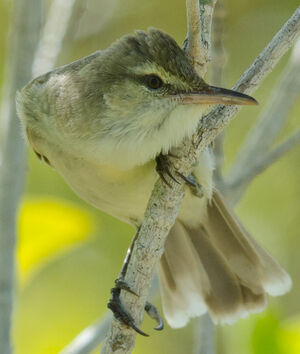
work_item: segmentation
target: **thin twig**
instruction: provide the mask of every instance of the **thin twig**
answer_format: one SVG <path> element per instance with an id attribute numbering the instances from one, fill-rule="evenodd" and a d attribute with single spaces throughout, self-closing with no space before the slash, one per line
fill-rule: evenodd
<path id="1" fill-rule="evenodd" d="M 205 314 L 205 315 L 196 319 L 195 328 L 195 333 L 194 354 L 212 354 L 216 353 L 215 334 L 215 327 L 208 313 Z"/>
<path id="2" fill-rule="evenodd" d="M 224 21 L 225 15 L 224 0 L 218 0 L 215 7 L 212 25 L 211 66 L 210 64 L 210 83 L 216 86 L 222 86 L 222 79 L 226 61 L 226 55 L 223 42 L 224 38 Z M 215 354 L 215 328 L 208 314 L 205 315 L 195 319 L 194 344 L 194 354 Z M 221 184 L 222 178 L 222 169 L 224 158 L 223 144 L 224 142 L 224 133 L 222 132 L 215 140 L 213 146 L 213 151 L 215 160 L 214 183 L 217 185 Z"/>
<path id="3" fill-rule="evenodd" d="M 248 68 L 234 86 L 233 89 L 237 91 L 249 94 L 253 93 L 258 87 L 266 76 L 271 72 L 281 58 L 293 44 L 300 33 L 300 5 L 290 18 L 254 61 L 252 65 Z M 203 139 L 203 127 L 214 128 L 214 137 L 216 137 L 222 129 L 224 125 L 228 123 L 232 118 L 241 108 L 240 106 L 227 106 L 219 105 L 212 110 L 209 114 L 203 117 L 200 121 L 197 133 L 198 137 L 195 135 L 194 139 L 196 144 L 201 142 Z"/>
<path id="4" fill-rule="evenodd" d="M 107 312 L 104 317 L 99 320 L 95 323 L 86 328 L 77 336 L 75 338 L 71 343 L 60 352 L 60 354 L 86 354 L 91 352 L 99 346 L 99 345 L 104 339 L 108 330 L 111 320 L 111 313 Z"/>
<path id="5" fill-rule="evenodd" d="M 212 56 L 210 69 L 211 75 L 211 83 L 217 86 L 221 85 L 223 81 L 223 75 L 226 63 L 227 63 L 227 54 L 224 46 L 225 24 L 225 20 L 226 12 L 224 4 L 224 0 L 218 0 L 215 7 L 214 15 L 212 25 L 212 35 L 211 58 Z"/>
<path id="6" fill-rule="evenodd" d="M 15 0 L 13 25 L 7 65 L 7 75 L 4 85 L 4 91 L 2 117 L 2 135 L 0 181 L 0 353 L 5 354 L 10 354 L 12 351 L 12 345 L 10 341 L 11 323 L 11 317 L 13 305 L 15 274 L 16 219 L 19 201 L 23 191 L 25 176 L 25 166 L 26 164 L 24 143 L 21 137 L 20 126 L 16 113 L 15 104 L 15 95 L 16 91 L 26 84 L 31 77 L 31 71 L 33 56 L 41 27 L 42 11 L 42 2 L 39 0 Z"/>
<path id="7" fill-rule="evenodd" d="M 33 77 L 37 76 L 49 71 L 53 68 L 62 49 L 66 39 L 70 39 L 76 25 L 76 21 L 82 12 L 85 5 L 85 1 L 79 0 L 54 0 L 52 3 L 43 32 L 39 42 L 38 47 L 33 64 Z"/>
<path id="8" fill-rule="evenodd" d="M 64 348 L 59 354 L 86 354 L 91 352 L 96 349 L 99 345 L 104 339 L 109 327 L 111 320 L 111 314 L 112 313 L 108 312 L 100 318 L 97 322 L 91 325 L 86 328 L 73 339 L 71 343 Z M 155 276 L 153 280 L 149 295 L 150 301 L 158 294 L 159 285 L 158 276 Z"/>
<path id="9" fill-rule="evenodd" d="M 269 148 L 276 138 L 281 130 L 293 105 L 299 96 L 300 92 L 300 37 L 294 47 L 288 66 L 284 71 L 276 86 L 268 103 L 247 137 L 241 149 L 226 178 L 224 185 L 231 186 L 237 186 L 242 184 L 241 176 L 250 175 L 244 173 L 245 170 L 250 171 L 252 166 L 254 170 L 258 160 L 264 160 L 263 155 L 268 154 Z M 251 173 L 253 178 L 256 176 Z"/>
<path id="10" fill-rule="evenodd" d="M 177 216 L 184 194 L 184 186 L 172 182 L 172 189 L 167 187 L 162 181 L 158 179 L 150 198 L 142 225 L 135 243 L 125 278 L 126 283 L 138 293 L 139 297 L 127 292 L 121 292 L 121 299 L 127 311 L 129 311 L 138 325 L 142 322 L 143 310 L 151 280 L 156 266 L 163 252 L 165 240 Z M 254 91 L 283 55 L 291 46 L 300 30 L 300 6 L 241 78 L 235 86 L 238 90 L 249 93 Z M 180 173 L 188 174 L 192 171 L 192 167 L 197 161 L 199 155 L 229 123 L 238 110 L 237 108 L 220 106 L 212 110 L 212 112 L 201 119 L 197 133 L 193 138 L 192 142 L 185 140 L 177 152 L 181 158 L 177 161 L 177 169 Z M 112 323 L 105 343 L 102 349 L 102 354 L 115 353 L 130 353 L 134 345 L 136 335 L 134 331 L 114 319 Z"/>
<path id="11" fill-rule="evenodd" d="M 198 74 L 203 78 L 207 70 L 207 65 L 210 60 L 210 40 L 211 26 L 214 8 L 216 0 L 205 0 L 207 1 L 199 0 L 198 1 L 192 0 L 186 0 L 187 16 L 188 27 L 187 40 L 185 48 L 186 52 L 190 55 L 193 60 L 194 66 Z"/>
<path id="12" fill-rule="evenodd" d="M 241 198 L 249 185 L 254 178 L 265 170 L 288 152 L 296 146 L 300 144 L 300 130 L 275 148 L 269 152 L 261 156 L 256 157 L 253 163 L 242 171 L 241 172 L 232 185 L 227 185 L 226 192 L 230 197 L 231 202 L 234 204 L 238 202 Z"/>
<path id="13" fill-rule="evenodd" d="M 219 0 L 215 6 L 214 17 L 212 27 L 212 50 L 211 73 L 211 83 L 216 86 L 222 86 L 222 82 L 223 74 L 227 59 L 227 57 L 224 46 L 224 36 L 225 28 L 224 21 L 226 12 L 224 6 L 224 0 Z M 224 133 L 220 133 L 216 138 L 213 145 L 213 149 L 215 160 L 214 178 L 214 182 L 217 186 L 223 184 L 222 168 L 224 161 Z"/>

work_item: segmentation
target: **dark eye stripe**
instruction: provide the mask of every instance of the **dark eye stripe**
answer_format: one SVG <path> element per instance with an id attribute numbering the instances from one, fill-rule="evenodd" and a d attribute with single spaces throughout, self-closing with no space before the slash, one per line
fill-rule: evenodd
<path id="1" fill-rule="evenodd" d="M 152 74 L 145 76 L 144 79 L 145 84 L 149 89 L 154 90 L 160 89 L 163 85 L 163 83 L 162 79 L 158 76 L 154 74 Z"/>

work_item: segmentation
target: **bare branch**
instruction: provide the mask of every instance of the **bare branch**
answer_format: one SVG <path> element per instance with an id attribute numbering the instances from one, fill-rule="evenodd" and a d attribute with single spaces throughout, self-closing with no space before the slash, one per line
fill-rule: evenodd
<path id="1" fill-rule="evenodd" d="M 89 326 L 76 336 L 74 340 L 59 353 L 62 354 L 85 354 L 90 352 L 96 349 L 99 344 L 103 341 L 108 330 L 111 319 L 111 313 L 107 312 L 102 318 L 95 323 Z M 152 283 L 149 296 L 151 300 L 157 294 L 159 289 L 159 285 L 158 276 L 155 276 Z"/>
<path id="2" fill-rule="evenodd" d="M 281 58 L 293 44 L 295 40 L 300 34 L 300 5 L 290 18 L 273 38 L 248 69 L 244 73 L 234 86 L 233 89 L 237 91 L 249 94 L 253 93 L 258 87 L 266 76 L 271 72 Z M 198 139 L 195 135 L 194 140 L 199 143 L 203 138 L 203 127 L 212 128 L 214 129 L 214 137 L 216 137 L 223 128 L 241 108 L 240 106 L 226 106 L 220 105 L 215 108 L 207 115 L 202 118 L 199 124 L 198 135 Z"/>
<path id="3" fill-rule="evenodd" d="M 212 84 L 218 86 L 222 84 L 223 78 L 224 69 L 227 62 L 227 54 L 224 45 L 225 23 L 224 23 L 226 12 L 224 5 L 224 0 L 218 0 L 215 7 L 214 15 L 212 25 L 212 41 L 211 58 L 212 56 L 211 63 L 211 80 Z"/>
<path id="4" fill-rule="evenodd" d="M 109 328 L 109 325 L 111 321 L 111 314 L 106 312 L 106 315 L 98 321 L 83 330 L 65 349 L 60 352 L 60 354 L 84 354 L 92 352 L 104 339 L 107 332 Z"/>
<path id="5" fill-rule="evenodd" d="M 236 178 L 233 185 L 226 185 L 226 192 L 230 197 L 233 204 L 237 203 L 241 198 L 245 192 L 248 186 L 256 176 L 257 176 L 283 156 L 293 148 L 300 144 L 300 131 L 299 131 L 293 135 L 285 141 L 269 152 L 255 158 L 254 162 L 246 168 L 242 170 L 240 170 L 240 174 L 236 176 Z"/>
<path id="6" fill-rule="evenodd" d="M 278 82 L 266 107 L 249 133 L 243 146 L 240 150 L 238 155 L 226 178 L 225 185 L 232 186 L 241 184 L 241 175 L 243 175 L 245 170 L 250 170 L 252 165 L 254 170 L 257 163 L 257 159 L 262 160 L 264 155 L 280 132 L 288 116 L 289 111 L 299 96 L 300 92 L 300 78 L 299 74 L 300 68 L 300 37 L 294 48 L 288 65 Z M 254 173 L 253 178 L 257 175 Z"/>
<path id="7" fill-rule="evenodd" d="M 212 50 L 211 73 L 211 83 L 216 86 L 222 86 L 222 80 L 223 74 L 227 59 L 227 57 L 223 43 L 224 34 L 225 30 L 224 21 L 225 15 L 224 0 L 219 0 L 215 6 L 214 17 L 212 27 Z M 223 148 L 224 142 L 224 134 L 220 133 L 216 138 L 214 142 L 213 152 L 214 152 L 215 161 L 214 180 L 216 185 L 221 184 L 223 179 L 222 174 L 222 170 L 224 159 L 224 152 Z"/>
<path id="8" fill-rule="evenodd" d="M 127 270 L 125 280 L 139 296 L 137 298 L 128 292 L 121 292 L 121 298 L 122 302 L 133 317 L 138 325 L 142 322 L 144 307 L 152 278 L 157 264 L 164 250 L 164 244 L 170 229 L 174 223 L 178 213 L 180 205 L 184 195 L 184 190 L 182 185 L 173 185 L 172 191 L 159 179 L 156 183 L 146 211 L 144 221 L 138 232 L 129 264 Z M 207 4 L 199 6 L 198 0 L 187 0 L 188 22 L 188 29 L 187 50 L 189 55 L 194 59 L 197 66 L 199 52 L 204 48 L 205 54 L 205 58 L 202 53 L 202 65 L 196 67 L 198 71 L 204 73 L 206 70 L 206 64 L 208 53 L 209 34 L 213 8 L 215 1 L 207 2 Z M 133 348 L 136 334 L 132 329 L 125 326 L 117 320 L 114 319 L 103 347 L 100 353 L 105 354 L 116 352 L 121 353 L 130 353 Z M 201 23 L 209 24 L 209 27 L 205 29 L 205 34 L 198 26 L 202 27 Z M 198 45 L 199 35 L 201 36 L 200 46 Z M 206 15 L 209 19 L 203 19 Z M 186 173 L 186 167 L 182 170 Z"/>
<path id="9" fill-rule="evenodd" d="M 155 186 L 147 207 L 144 220 L 138 234 L 127 270 L 125 281 L 140 296 L 135 296 L 128 292 L 121 292 L 121 299 L 126 308 L 130 312 L 137 324 L 141 323 L 143 315 L 143 310 L 151 280 L 156 266 L 163 252 L 165 240 L 177 216 L 184 194 L 184 186 L 172 182 L 172 189 L 164 185 L 162 181 L 158 180 Z M 300 6 L 293 15 L 272 40 L 241 78 L 235 88 L 243 92 L 253 92 L 272 69 L 285 52 L 289 49 L 300 30 Z M 192 171 L 192 167 L 197 161 L 199 155 L 215 138 L 233 118 L 238 109 L 234 107 L 227 107 L 221 106 L 212 110 L 212 112 L 201 119 L 197 133 L 193 137 L 192 142 L 185 140 L 181 146 L 175 150 L 180 158 L 176 163 L 176 170 L 186 175 Z M 114 319 L 102 350 L 102 354 L 115 353 L 130 353 L 134 345 L 135 337 L 135 332 Z"/>
<path id="10" fill-rule="evenodd" d="M 185 49 L 190 56 L 192 57 L 195 68 L 198 74 L 203 77 L 207 70 L 207 64 L 210 60 L 210 38 L 212 18 L 215 4 L 217 0 L 205 0 L 207 1 L 199 0 L 198 1 L 192 0 L 186 0 L 187 16 L 188 27 L 187 42 Z"/>
<path id="11" fill-rule="evenodd" d="M 224 21 L 225 15 L 224 0 L 218 0 L 215 7 L 212 25 L 212 29 L 211 64 L 210 69 L 211 77 L 210 82 L 216 86 L 222 86 L 222 81 L 223 73 L 226 62 L 226 55 L 223 43 L 224 35 Z M 196 319 L 195 318 L 194 349 L 194 354 L 211 354 L 215 353 L 215 329 L 209 315 L 207 314 Z M 214 182 L 217 186 L 222 180 L 222 169 L 224 158 L 224 152 L 223 148 L 224 140 L 224 133 L 220 133 L 216 138 L 213 145 L 213 150 L 215 161 Z"/>
<path id="12" fill-rule="evenodd" d="M 11 353 L 11 347 L 9 339 L 10 334 L 15 266 L 14 255 L 15 257 L 16 223 L 15 217 L 17 213 L 19 200 L 23 190 L 26 169 L 24 140 L 22 136 L 20 124 L 16 114 L 15 103 L 15 97 L 17 90 L 22 88 L 32 77 L 33 67 L 32 61 L 36 63 L 34 75 L 52 69 L 60 52 L 61 44 L 68 33 L 68 20 L 71 16 L 70 11 L 74 8 L 69 6 L 69 14 L 66 7 L 73 1 L 56 1 L 56 13 L 52 13 L 52 18 L 55 14 L 56 26 L 61 20 L 65 27 L 56 27 L 60 29 L 50 41 L 51 37 L 45 29 L 40 43 L 46 43 L 48 39 L 54 46 L 42 46 L 34 57 L 37 42 L 38 44 L 42 22 L 42 14 L 43 2 L 39 0 L 15 0 L 13 36 L 12 34 L 7 80 L 4 85 L 5 93 L 2 105 L 2 112 L 3 117 L 2 126 L 3 133 L 0 178 L 0 353 L 7 354 Z M 44 55 L 44 49 L 49 56 L 50 60 L 41 63 L 38 55 Z M 61 11 L 57 6 L 63 7 L 65 11 Z M 58 14 L 64 17 L 58 19 Z M 52 31 L 53 27 L 47 28 Z"/>
<path id="13" fill-rule="evenodd" d="M 31 77 L 31 71 L 33 56 L 41 25 L 42 11 L 42 2 L 38 0 L 17 0 L 15 3 L 12 33 L 7 64 L 7 69 L 4 87 L 2 118 L 2 135 L 0 181 L 0 353 L 9 354 L 12 352 L 12 345 L 10 341 L 11 323 L 11 317 L 13 305 L 15 274 L 16 217 L 19 202 L 23 189 L 25 177 L 25 153 L 24 142 L 21 137 L 20 126 L 16 113 L 15 104 L 15 97 L 16 91 L 26 84 Z"/>
<path id="14" fill-rule="evenodd" d="M 194 354 L 211 354 L 216 353 L 215 334 L 215 328 L 213 323 L 208 313 L 196 319 L 195 328 L 195 336 Z"/>
<path id="15" fill-rule="evenodd" d="M 33 75 L 34 77 L 51 70 L 54 66 L 60 53 L 65 40 L 70 37 L 76 25 L 75 21 L 83 10 L 86 1 L 78 0 L 53 0 L 42 35 L 39 42 L 33 65 Z"/>

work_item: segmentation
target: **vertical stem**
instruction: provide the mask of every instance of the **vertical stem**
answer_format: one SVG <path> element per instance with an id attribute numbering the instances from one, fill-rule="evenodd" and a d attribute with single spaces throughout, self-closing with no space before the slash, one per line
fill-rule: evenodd
<path id="1" fill-rule="evenodd" d="M 215 327 L 208 313 L 205 315 L 196 319 L 195 328 L 195 337 L 194 350 L 194 354 L 213 354 L 216 352 L 215 335 Z"/>
<path id="2" fill-rule="evenodd" d="M 210 61 L 211 35 L 211 28 L 216 0 L 201 0 L 197 1 L 193 0 L 186 0 L 188 24 L 188 40 L 184 49 L 190 55 L 193 60 L 193 63 L 198 75 L 203 77 L 206 73 L 208 65 Z M 214 327 L 208 315 L 207 315 L 196 320 L 194 354 L 211 354 L 215 353 L 213 344 L 215 340 L 214 331 Z M 217 34 L 215 44 L 215 50 L 217 50 L 217 54 L 223 54 L 222 49 L 222 37 L 221 32 L 216 32 L 216 25 L 213 28 Z M 215 65 L 215 69 L 221 72 L 223 67 L 219 64 L 222 60 L 217 56 L 218 63 Z M 217 77 L 220 78 L 219 73 L 216 72 Z"/>
<path id="3" fill-rule="evenodd" d="M 218 86 L 222 84 L 223 80 L 224 67 L 225 67 L 227 59 L 227 55 L 224 46 L 224 40 L 225 26 L 224 21 L 226 13 L 224 6 L 224 0 L 220 0 L 216 3 L 212 25 L 212 43 L 211 54 L 212 58 L 211 63 L 211 80 L 212 84 Z"/>
<path id="4" fill-rule="evenodd" d="M 12 345 L 10 341 L 11 323 L 11 319 L 13 304 L 15 269 L 16 221 L 16 216 L 18 209 L 18 204 L 23 191 L 25 170 L 25 150 L 19 122 L 16 114 L 15 101 L 16 91 L 26 84 L 31 77 L 31 72 L 33 56 L 39 36 L 41 24 L 43 2 L 39 0 L 15 0 L 14 16 L 10 47 L 9 50 L 8 67 L 6 79 L 4 86 L 5 94 L 4 93 L 3 118 L 2 124 L 3 128 L 0 176 L 0 354 L 10 354 L 12 351 Z"/>
<path id="5" fill-rule="evenodd" d="M 187 36 L 188 40 L 184 50 L 189 54 L 193 61 L 194 66 L 199 76 L 204 77 L 207 70 L 207 65 L 210 60 L 210 40 L 211 26 L 215 3 L 216 3 L 216 0 L 186 0 L 187 16 L 188 29 L 187 30 L 188 34 Z"/>
<path id="6" fill-rule="evenodd" d="M 226 64 L 226 52 L 223 44 L 224 40 L 224 33 L 225 29 L 224 20 L 226 14 L 224 6 L 224 0 L 219 0 L 215 6 L 214 17 L 212 27 L 212 51 L 211 74 L 211 83 L 216 86 L 222 86 L 224 68 Z M 215 162 L 214 179 L 215 185 L 221 187 L 223 183 L 222 169 L 224 160 L 224 131 L 215 139 L 213 152 L 215 157 Z"/>
<path id="7" fill-rule="evenodd" d="M 86 0 L 53 0 L 47 18 L 42 34 L 40 38 L 33 64 L 33 76 L 35 77 L 53 69 L 59 55 L 60 55 L 62 48 L 66 41 L 71 39 L 74 33 L 74 29 L 85 7 Z"/>

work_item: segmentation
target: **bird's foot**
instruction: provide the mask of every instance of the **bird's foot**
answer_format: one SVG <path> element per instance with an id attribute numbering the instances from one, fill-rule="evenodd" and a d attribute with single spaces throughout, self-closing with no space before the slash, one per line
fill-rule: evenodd
<path id="1" fill-rule="evenodd" d="M 154 305 L 147 301 L 145 305 L 145 310 L 149 316 L 157 322 L 158 326 L 153 329 L 157 330 L 163 330 L 164 326 L 164 323 L 162 317 L 160 316 L 158 311 Z"/>
<path id="2" fill-rule="evenodd" d="M 119 320 L 121 322 L 132 328 L 138 333 L 144 336 L 148 336 L 148 335 L 137 327 L 133 318 L 124 308 L 121 302 L 120 297 L 120 293 L 122 289 L 127 291 L 138 296 L 135 292 L 131 290 L 129 286 L 123 280 L 117 279 L 115 282 L 115 287 L 111 289 L 111 298 L 108 303 L 108 307 L 113 313 L 115 318 Z"/>
<path id="3" fill-rule="evenodd" d="M 133 318 L 124 308 L 121 302 L 120 298 L 120 294 L 121 290 L 127 291 L 137 296 L 138 296 L 129 286 L 125 281 L 121 279 L 117 279 L 115 282 L 115 287 L 111 289 L 111 294 L 112 294 L 111 298 L 108 303 L 108 307 L 113 313 L 115 318 L 133 329 L 138 333 L 144 336 L 150 336 L 144 332 L 137 327 Z M 158 312 L 156 308 L 150 303 L 146 301 L 145 310 L 149 316 L 153 319 L 157 321 L 158 326 L 153 329 L 157 330 L 162 330 L 164 327 L 163 321 Z"/>
<path id="4" fill-rule="evenodd" d="M 200 196 L 202 187 L 198 183 L 192 174 L 188 176 L 186 176 L 179 172 L 175 170 L 173 174 L 171 171 L 171 164 L 168 158 L 168 156 L 171 158 L 178 158 L 172 154 L 166 155 L 161 154 L 156 157 L 156 170 L 159 175 L 165 184 L 166 184 L 171 188 L 172 188 L 171 184 L 167 181 L 167 176 L 173 180 L 175 182 L 179 184 L 180 183 L 178 179 L 178 177 L 182 180 L 193 189 L 197 190 L 197 195 Z M 177 180 L 174 175 L 174 173 L 177 177 Z"/>
<path id="5" fill-rule="evenodd" d="M 186 181 L 189 186 L 191 191 L 192 191 L 192 194 L 200 198 L 203 198 L 205 195 L 205 191 L 202 185 L 198 183 L 194 176 L 192 174 L 187 177 L 184 178 L 184 175 L 183 177 L 185 181 Z"/>
<path id="6" fill-rule="evenodd" d="M 168 158 L 168 156 L 161 153 L 161 154 L 156 157 L 156 170 L 158 174 L 162 180 L 168 187 L 172 188 L 171 184 L 169 183 L 168 178 L 172 179 L 174 182 L 179 183 L 180 183 L 174 176 L 171 171 L 171 164 Z"/>

